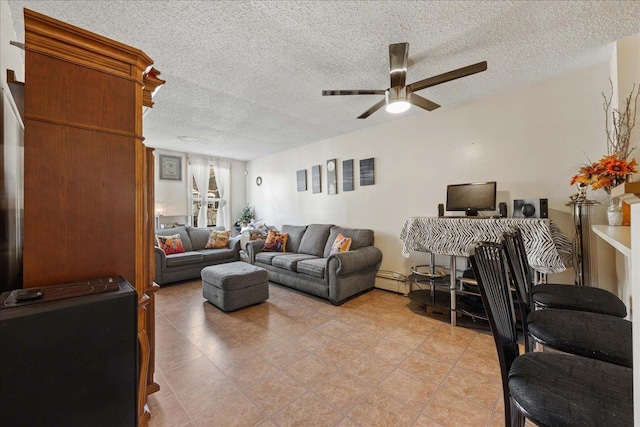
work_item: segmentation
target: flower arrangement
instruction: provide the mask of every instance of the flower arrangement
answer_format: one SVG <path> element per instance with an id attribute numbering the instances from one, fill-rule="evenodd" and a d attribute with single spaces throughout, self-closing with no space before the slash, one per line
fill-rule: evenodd
<path id="1" fill-rule="evenodd" d="M 603 156 L 599 161 L 585 165 L 579 168 L 578 173 L 571 178 L 570 185 L 577 184 L 581 186 L 586 186 L 590 185 L 593 190 L 604 189 L 609 195 L 612 188 L 625 182 L 628 174 L 637 173 L 637 163 L 635 159 L 629 161 L 625 158 L 620 158 L 620 153 L 615 152 L 612 154 Z"/>
<path id="2" fill-rule="evenodd" d="M 605 113 L 605 130 L 607 138 L 607 155 L 603 156 L 598 162 L 587 164 L 580 167 L 577 174 L 572 177 L 570 185 L 578 184 L 580 197 L 585 197 L 586 187 L 590 185 L 593 190 L 604 189 L 609 196 L 612 188 L 626 182 L 628 174 L 637 173 L 637 163 L 635 159 L 628 161 L 630 153 L 635 149 L 631 147 L 631 135 L 636 123 L 636 116 L 638 100 L 640 93 L 640 87 L 636 93 L 636 85 L 634 84 L 630 94 L 624 101 L 622 109 L 610 108 L 613 97 L 613 85 L 610 79 L 611 93 L 609 98 L 603 93 L 604 102 L 603 106 Z"/>

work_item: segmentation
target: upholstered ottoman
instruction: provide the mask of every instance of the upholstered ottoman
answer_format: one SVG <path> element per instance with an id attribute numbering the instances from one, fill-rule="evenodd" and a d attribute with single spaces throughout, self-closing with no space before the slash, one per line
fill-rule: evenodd
<path id="1" fill-rule="evenodd" d="M 206 267 L 201 271 L 203 293 L 203 297 L 224 311 L 232 311 L 265 301 L 269 298 L 268 275 L 265 269 L 243 262 L 232 262 Z"/>

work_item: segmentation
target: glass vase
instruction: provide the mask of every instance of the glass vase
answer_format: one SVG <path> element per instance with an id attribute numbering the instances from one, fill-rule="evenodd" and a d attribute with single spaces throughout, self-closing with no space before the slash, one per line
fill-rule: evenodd
<path id="1" fill-rule="evenodd" d="M 618 226 L 622 225 L 622 221 L 623 217 L 622 210 L 619 203 L 619 199 L 614 198 L 609 195 L 609 205 L 607 209 L 607 215 L 608 225 L 613 226 Z"/>

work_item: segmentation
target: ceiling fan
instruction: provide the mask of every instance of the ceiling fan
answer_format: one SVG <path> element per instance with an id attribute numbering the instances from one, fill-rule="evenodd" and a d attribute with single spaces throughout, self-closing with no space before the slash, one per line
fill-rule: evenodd
<path id="1" fill-rule="evenodd" d="M 409 43 L 389 44 L 390 76 L 390 87 L 385 90 L 322 90 L 322 96 L 347 95 L 385 95 L 385 99 L 378 102 L 358 117 L 358 119 L 365 119 L 382 107 L 386 105 L 386 110 L 391 113 L 400 113 L 409 109 L 411 104 L 430 111 L 440 107 L 440 105 L 420 96 L 414 93 L 420 90 L 487 70 L 487 62 L 484 61 L 438 75 L 406 85 L 406 78 L 408 58 L 408 51 Z"/>

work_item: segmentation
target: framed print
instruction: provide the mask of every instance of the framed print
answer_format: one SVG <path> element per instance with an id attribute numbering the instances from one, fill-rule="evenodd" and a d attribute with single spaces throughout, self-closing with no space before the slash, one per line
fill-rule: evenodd
<path id="1" fill-rule="evenodd" d="M 182 181 L 182 158 L 178 156 L 165 155 L 161 154 L 159 156 L 159 180 L 165 180 Z"/>
<path id="2" fill-rule="evenodd" d="M 374 158 L 360 160 L 360 186 L 372 185 L 376 184 L 375 183 L 375 175 L 374 162 Z"/>
<path id="3" fill-rule="evenodd" d="M 333 195 L 337 194 L 337 159 L 332 159 L 327 161 L 327 190 L 329 195 Z"/>
<path id="4" fill-rule="evenodd" d="M 343 161 L 343 191 L 354 191 L 354 163 L 353 159 Z"/>
<path id="5" fill-rule="evenodd" d="M 298 170 L 296 173 L 297 187 L 297 191 L 299 192 L 303 191 L 307 191 L 307 178 L 306 169 L 304 170 Z"/>
<path id="6" fill-rule="evenodd" d="M 312 192 L 315 193 L 321 193 L 321 166 L 319 165 L 315 165 L 317 166 L 312 166 Z"/>

